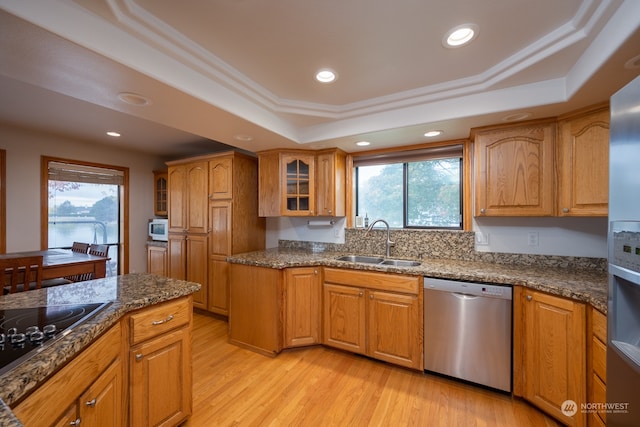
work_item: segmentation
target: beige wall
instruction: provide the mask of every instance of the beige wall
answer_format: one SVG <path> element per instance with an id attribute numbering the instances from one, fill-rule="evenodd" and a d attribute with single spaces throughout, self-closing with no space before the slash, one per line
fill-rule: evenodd
<path id="1" fill-rule="evenodd" d="M 128 167 L 130 171 L 130 249 L 129 272 L 146 272 L 146 228 L 148 219 L 153 217 L 153 170 L 161 168 L 164 164 L 159 157 L 110 147 L 89 142 L 11 126 L 0 124 L 0 149 L 6 150 L 6 160 L 7 206 L 6 210 L 7 252 L 34 250 L 40 249 L 40 162 L 43 155 Z"/>

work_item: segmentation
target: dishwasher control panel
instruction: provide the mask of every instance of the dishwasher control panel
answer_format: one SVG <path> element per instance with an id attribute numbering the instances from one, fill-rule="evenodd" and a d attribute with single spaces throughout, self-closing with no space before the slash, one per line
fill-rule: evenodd
<path id="1" fill-rule="evenodd" d="M 464 282 L 452 280 L 424 277 L 424 289 L 462 294 L 472 296 L 477 296 L 493 298 L 508 299 L 512 299 L 512 287 L 508 285 L 495 285 L 482 283 Z"/>

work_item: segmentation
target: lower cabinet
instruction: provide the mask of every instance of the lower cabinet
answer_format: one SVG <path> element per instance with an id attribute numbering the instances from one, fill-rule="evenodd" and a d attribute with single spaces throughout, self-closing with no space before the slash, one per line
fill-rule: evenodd
<path id="1" fill-rule="evenodd" d="M 167 266 L 168 258 L 168 252 L 167 247 L 163 246 L 159 246 L 147 245 L 147 269 L 148 273 L 163 276 L 167 276 L 168 270 Z"/>
<path id="2" fill-rule="evenodd" d="M 586 415 L 579 406 L 586 401 L 586 308 L 585 304 L 535 291 L 518 288 L 514 302 L 516 337 L 514 341 L 514 394 L 520 395 L 541 409 L 569 426 L 586 426 Z"/>
<path id="3" fill-rule="evenodd" d="M 606 402 L 606 367 L 607 335 L 607 319 L 605 315 L 594 308 L 590 308 L 588 312 L 587 335 L 588 342 L 587 347 L 587 401 L 592 403 L 601 404 Z M 588 426 L 602 426 L 606 425 L 606 411 L 603 410 L 599 411 L 591 411 L 588 416 Z"/>
<path id="4" fill-rule="evenodd" d="M 126 426 L 124 406 L 124 368 L 121 356 L 122 346 L 120 322 L 118 323 L 78 356 L 63 368 L 13 409 L 14 415 L 26 426 L 36 425 L 65 426 Z"/>
<path id="5" fill-rule="evenodd" d="M 420 277 L 325 268 L 323 287 L 323 344 L 365 355 L 381 360 L 415 369 L 423 370 L 422 319 L 422 283 Z"/>
<path id="6" fill-rule="evenodd" d="M 129 405 L 131 426 L 176 426 L 186 419 L 192 411 L 191 342 L 192 318 L 191 302 L 189 298 L 182 298 L 141 310 L 130 315 L 128 323 L 130 340 L 129 361 L 130 400 Z"/>
<path id="7" fill-rule="evenodd" d="M 295 347 L 312 345 L 321 343 L 321 315 L 320 311 L 321 301 L 321 276 L 319 267 L 290 268 L 285 270 L 285 293 L 284 347 Z"/>

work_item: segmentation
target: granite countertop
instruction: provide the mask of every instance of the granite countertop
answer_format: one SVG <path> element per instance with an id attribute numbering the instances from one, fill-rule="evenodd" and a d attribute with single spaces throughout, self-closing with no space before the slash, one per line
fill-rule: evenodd
<path id="1" fill-rule="evenodd" d="M 12 405 L 39 385 L 49 376 L 75 357 L 78 353 L 114 324 L 128 312 L 194 293 L 200 289 L 200 284 L 143 273 L 99 279 L 4 296 L 0 296 L 0 309 L 26 308 L 70 304 L 79 304 L 99 302 L 111 303 L 96 315 L 73 329 L 70 333 L 44 347 L 42 351 L 0 376 L 0 426 L 21 426 L 13 415 L 8 405 Z"/>
<path id="2" fill-rule="evenodd" d="M 443 259 L 422 259 L 420 265 L 415 267 L 400 267 L 340 261 L 335 259 L 346 253 L 328 252 L 315 252 L 306 250 L 274 248 L 265 250 L 235 255 L 226 259 L 232 263 L 280 269 L 291 267 L 314 266 L 323 266 L 424 276 L 447 279 L 523 286 L 591 304 L 596 309 L 606 314 L 607 310 L 607 292 L 608 280 L 606 272 L 598 270 L 555 267 L 544 267 L 525 265 Z"/>

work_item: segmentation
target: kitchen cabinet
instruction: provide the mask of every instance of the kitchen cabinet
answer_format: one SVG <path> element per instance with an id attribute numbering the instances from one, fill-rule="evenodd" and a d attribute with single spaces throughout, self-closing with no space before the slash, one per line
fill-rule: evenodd
<path id="1" fill-rule="evenodd" d="M 558 202 L 558 216 L 607 216 L 608 212 L 609 143 L 609 111 L 606 106 L 598 109 L 573 114 L 567 117 L 560 117 L 558 129 Z"/>
<path id="2" fill-rule="evenodd" d="M 296 347 L 317 344 L 321 343 L 321 315 L 320 311 L 321 301 L 321 276 L 319 267 L 302 267 L 300 268 L 289 268 L 285 270 L 285 296 L 284 347 Z"/>
<path id="3" fill-rule="evenodd" d="M 167 276 L 168 251 L 166 246 L 147 245 L 147 271 L 152 274 L 163 276 Z"/>
<path id="4" fill-rule="evenodd" d="M 129 353 L 129 405 L 131 426 L 177 426 L 192 414 L 191 340 L 192 320 L 191 297 L 184 297 L 131 313 L 127 319 L 127 325 L 130 348 Z"/>
<path id="5" fill-rule="evenodd" d="M 474 148 L 475 168 L 475 216 L 554 216 L 554 178 L 555 122 L 544 121 L 536 123 L 486 129 L 475 132 Z"/>
<path id="6" fill-rule="evenodd" d="M 315 207 L 315 153 L 306 151 L 277 151 L 258 152 L 259 164 L 258 168 L 259 172 L 258 190 L 259 194 L 259 215 L 264 217 L 277 216 L 316 216 Z"/>
<path id="7" fill-rule="evenodd" d="M 226 152 L 195 158 L 169 162 L 169 217 L 170 229 L 168 245 L 168 273 L 170 277 L 201 283 L 202 289 L 194 295 L 194 307 L 227 316 L 229 312 L 229 286 L 227 256 L 265 248 L 265 218 L 258 218 L 257 173 L 257 158 L 235 152 Z"/>
<path id="8" fill-rule="evenodd" d="M 520 395 L 542 410 L 569 426 L 586 426 L 586 415 L 580 411 L 580 404 L 586 402 L 586 307 L 582 303 L 532 290 L 518 288 L 514 302 L 514 329 L 516 333 L 514 340 L 514 394 Z M 563 415 L 562 406 L 567 399 L 576 402 L 577 413 L 572 416 Z"/>
<path id="9" fill-rule="evenodd" d="M 17 418 L 25 425 L 46 425 L 117 426 L 126 425 L 124 406 L 124 367 L 122 361 L 123 344 L 121 323 L 117 323 L 79 355 L 54 375 L 25 399 L 12 409 Z"/>
<path id="10" fill-rule="evenodd" d="M 153 171 L 154 179 L 154 215 L 159 216 L 167 216 L 168 212 L 168 172 L 165 170 L 159 170 Z"/>
<path id="11" fill-rule="evenodd" d="M 293 150 L 286 151 L 276 150 L 267 151 L 258 153 L 259 161 L 259 215 L 267 217 L 276 216 L 344 216 L 346 212 L 346 154 L 340 150 L 333 149 L 319 151 Z"/>
<path id="12" fill-rule="evenodd" d="M 317 215 L 322 216 L 346 216 L 346 154 L 340 150 L 331 149 L 317 152 L 316 157 L 316 189 L 317 201 L 316 205 Z"/>
<path id="13" fill-rule="evenodd" d="M 252 350 L 268 356 L 275 356 L 283 349 L 283 328 L 281 315 L 283 294 L 282 284 L 283 284 L 282 270 L 239 264 L 230 264 L 229 342 Z"/>
<path id="14" fill-rule="evenodd" d="M 366 355 L 384 361 L 419 370 L 423 370 L 422 321 L 422 281 L 419 277 L 329 268 L 325 268 L 323 283 L 323 343 L 330 346 Z"/>
<path id="15" fill-rule="evenodd" d="M 587 332 L 587 402 L 598 403 L 606 403 L 606 368 L 607 336 L 607 318 L 604 314 L 590 306 L 588 313 Z M 588 426 L 602 426 L 606 425 L 606 411 L 597 411 L 588 413 Z"/>

